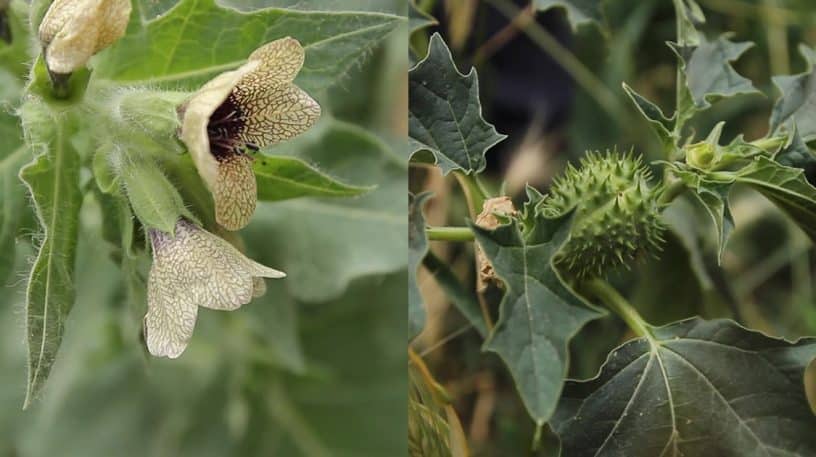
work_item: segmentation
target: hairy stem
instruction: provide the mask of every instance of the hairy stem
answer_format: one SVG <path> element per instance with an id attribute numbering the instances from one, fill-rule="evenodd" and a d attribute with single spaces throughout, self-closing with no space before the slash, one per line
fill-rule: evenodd
<path id="1" fill-rule="evenodd" d="M 658 206 L 663 207 L 668 206 L 672 201 L 680 195 L 687 189 L 686 184 L 682 180 L 678 179 L 674 179 L 674 180 L 664 185 L 665 186 L 658 200 Z"/>

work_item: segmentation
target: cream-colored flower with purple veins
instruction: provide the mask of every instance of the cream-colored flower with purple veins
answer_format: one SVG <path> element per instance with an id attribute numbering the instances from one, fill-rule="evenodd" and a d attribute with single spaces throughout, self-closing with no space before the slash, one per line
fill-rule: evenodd
<path id="1" fill-rule="evenodd" d="M 257 197 L 256 181 L 252 166 L 253 159 L 246 150 L 254 150 L 295 137 L 313 126 L 321 114 L 320 105 L 292 82 L 304 63 L 304 50 L 297 40 L 288 37 L 268 43 L 251 54 L 246 64 L 235 70 L 221 74 L 203 86 L 180 110 L 183 117 L 181 139 L 186 144 L 200 174 L 212 193 L 215 201 L 216 222 L 230 230 L 238 230 L 247 224 L 255 209 Z"/>
<path id="2" fill-rule="evenodd" d="M 185 349 L 193 333 L 199 307 L 221 310 L 234 310 L 263 293 L 265 286 L 262 278 L 285 278 L 284 273 L 262 265 L 246 257 L 225 240 L 208 232 L 189 221 L 180 218 L 175 227 L 175 236 L 156 229 L 148 229 L 153 252 L 153 260 L 148 280 L 148 310 L 144 320 L 145 337 L 149 352 L 155 356 L 177 358 Z"/>
<path id="3" fill-rule="evenodd" d="M 112 44 L 124 35 L 132 9 L 130 0 L 54 0 L 43 18 L 38 31 L 39 40 L 43 48 L 47 67 L 52 74 L 67 75 L 84 66 L 93 55 Z"/>

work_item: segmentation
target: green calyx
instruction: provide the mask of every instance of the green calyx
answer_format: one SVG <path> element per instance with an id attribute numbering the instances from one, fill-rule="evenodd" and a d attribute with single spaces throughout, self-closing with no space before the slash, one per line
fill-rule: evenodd
<path id="1" fill-rule="evenodd" d="M 564 271 L 576 278 L 584 278 L 601 276 L 610 269 L 622 265 L 626 266 L 639 257 L 660 249 L 664 227 L 660 220 L 657 191 L 649 185 L 650 171 L 643 164 L 640 158 L 636 158 L 630 153 L 623 155 L 616 153 L 589 153 L 581 162 L 580 168 L 569 166 L 565 174 L 556 181 L 539 209 L 545 217 L 559 217 L 574 209 L 575 213 L 570 237 L 561 250 L 557 261 Z"/>

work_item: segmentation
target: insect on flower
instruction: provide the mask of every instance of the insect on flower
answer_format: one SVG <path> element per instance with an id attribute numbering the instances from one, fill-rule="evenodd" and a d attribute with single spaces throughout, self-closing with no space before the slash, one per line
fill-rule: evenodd
<path id="1" fill-rule="evenodd" d="M 248 152 L 295 137 L 314 125 L 321 113 L 320 106 L 305 92 L 292 83 L 304 63 L 304 51 L 298 40 L 288 37 L 268 43 L 251 54 L 247 63 L 235 70 L 221 74 L 203 86 L 179 111 L 182 116 L 181 139 L 187 146 L 200 175 L 212 193 L 215 201 L 216 221 L 228 230 L 237 230 L 245 226 L 254 212 L 257 198 L 257 187 L 252 167 L 253 159 Z"/>
<path id="2" fill-rule="evenodd" d="M 225 240 L 184 219 L 178 219 L 173 235 L 152 228 L 148 231 L 153 251 L 153 260 L 148 280 L 148 311 L 144 320 L 145 338 L 149 352 L 155 356 L 177 358 L 185 349 L 193 333 L 199 306 L 219 310 L 235 310 L 263 293 L 265 286 L 262 278 L 284 278 L 285 273 L 262 265 L 246 257 Z"/>

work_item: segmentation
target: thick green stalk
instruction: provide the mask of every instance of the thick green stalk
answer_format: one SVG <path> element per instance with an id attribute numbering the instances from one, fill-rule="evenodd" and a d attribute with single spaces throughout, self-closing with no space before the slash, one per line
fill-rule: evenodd
<path id="1" fill-rule="evenodd" d="M 627 300 L 605 281 L 600 279 L 592 279 L 582 284 L 582 288 L 595 296 L 608 308 L 624 320 L 633 332 L 640 337 L 645 337 L 652 340 L 653 336 L 647 324 Z"/>
<path id="2" fill-rule="evenodd" d="M 470 242 L 474 241 L 474 236 L 472 231 L 466 227 L 429 227 L 425 229 L 429 240 L 434 241 Z"/>

